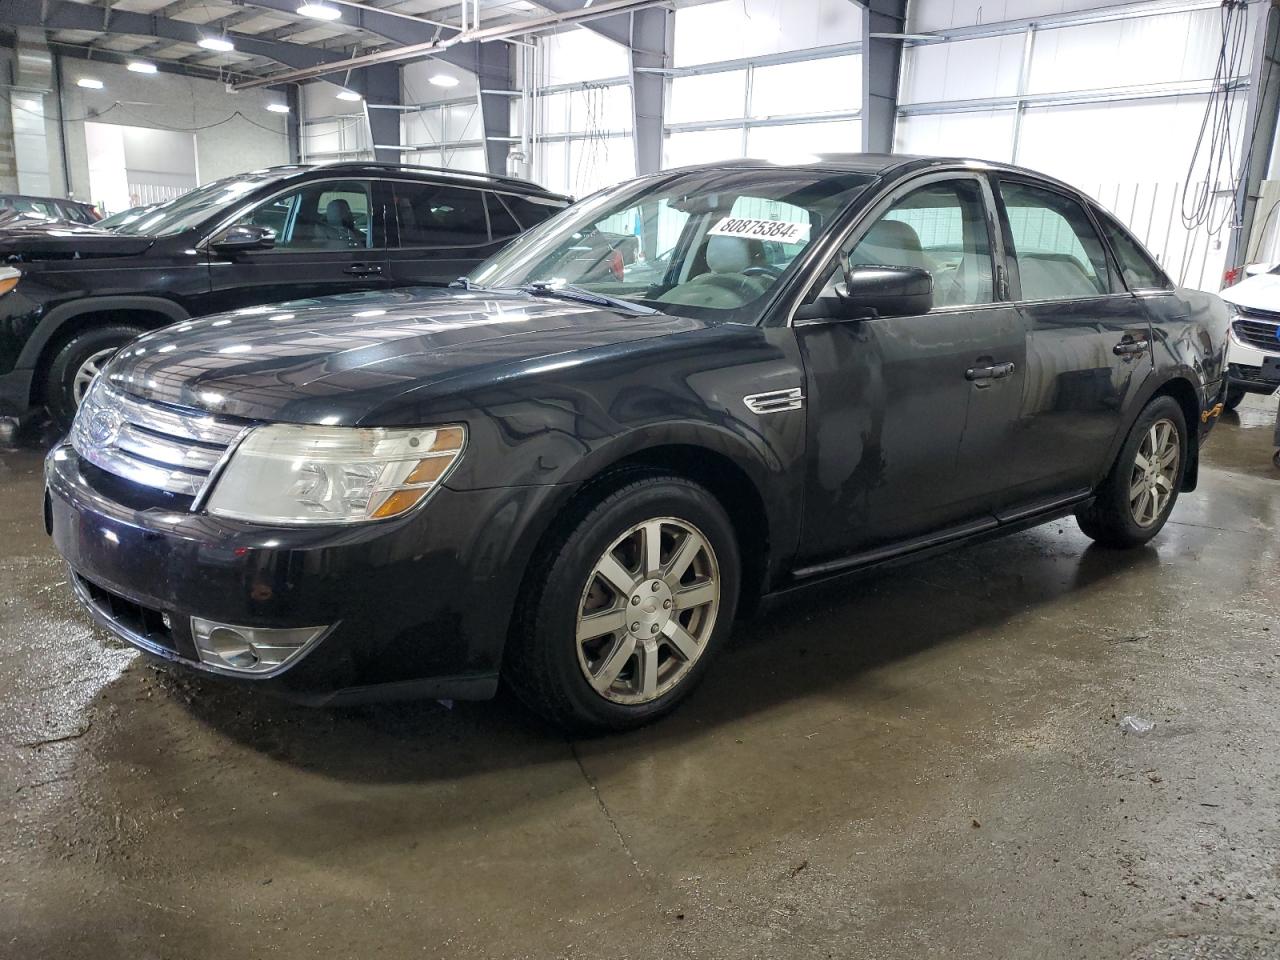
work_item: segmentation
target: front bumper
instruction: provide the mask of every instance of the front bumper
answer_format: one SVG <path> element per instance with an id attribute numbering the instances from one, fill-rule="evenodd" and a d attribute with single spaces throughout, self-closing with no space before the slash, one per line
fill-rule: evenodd
<path id="1" fill-rule="evenodd" d="M 69 566 L 77 595 L 99 624 L 148 653 L 203 670 L 191 633 L 191 616 L 251 627 L 277 628 L 325 625 L 328 630 L 303 654 L 274 676 L 239 676 L 237 681 L 313 704 L 427 697 L 481 699 L 493 695 L 511 614 L 528 557 L 540 531 L 536 524 L 566 492 L 562 487 L 539 486 L 463 491 L 440 488 L 425 507 L 395 520 L 343 528 L 279 528 L 222 520 L 199 513 L 129 506 L 106 494 L 96 468 L 83 463 L 69 445 L 61 444 L 46 459 L 46 527 Z"/>
<path id="2" fill-rule="evenodd" d="M 1277 384 L 1261 379 L 1260 370 L 1265 358 L 1269 356 L 1280 356 L 1280 342 L 1277 343 L 1277 351 L 1267 352 L 1239 340 L 1233 331 L 1230 336 L 1227 358 L 1228 364 L 1228 378 L 1230 385 L 1248 392 L 1270 394 L 1276 390 Z"/>

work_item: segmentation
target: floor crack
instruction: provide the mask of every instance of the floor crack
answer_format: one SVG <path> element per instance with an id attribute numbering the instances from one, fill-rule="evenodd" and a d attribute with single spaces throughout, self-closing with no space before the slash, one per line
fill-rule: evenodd
<path id="1" fill-rule="evenodd" d="M 38 748 L 46 745 L 78 739 L 88 733 L 92 725 L 87 723 L 84 727 L 70 733 L 47 738 L 43 738 L 30 741 L 18 742 L 16 745 L 20 747 L 31 748 Z"/>
<path id="2" fill-rule="evenodd" d="M 589 774 L 584 765 L 575 743 L 570 740 L 569 745 L 571 753 L 584 780 L 588 786 L 600 810 L 610 826 L 621 848 L 638 872 L 643 875 L 644 871 L 638 862 L 613 815 L 603 797 L 594 778 Z"/>

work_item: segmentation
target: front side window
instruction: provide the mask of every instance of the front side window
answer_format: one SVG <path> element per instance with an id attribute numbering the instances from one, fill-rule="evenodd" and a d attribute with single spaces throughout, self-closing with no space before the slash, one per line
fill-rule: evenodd
<path id="1" fill-rule="evenodd" d="M 1021 284 L 1021 297 L 1026 300 L 1056 300 L 1094 297 L 1110 292 L 1110 280 L 1103 246 L 1084 209 L 1077 201 L 1063 194 L 1017 182 L 1002 181 L 1000 187 L 1009 223 L 1014 256 Z"/>
<path id="2" fill-rule="evenodd" d="M 748 169 L 690 171 L 623 185 L 594 195 L 529 231 L 472 273 L 471 281 L 483 287 L 572 286 L 676 315 L 757 323 L 772 296 L 796 268 L 800 255 L 816 241 L 873 179 L 865 174 L 811 169 Z"/>
<path id="3" fill-rule="evenodd" d="M 414 183 L 397 181 L 392 185 L 401 247 L 435 247 L 478 246 L 490 243 L 490 236 L 484 194 L 481 190 L 429 183 Z"/>
<path id="4" fill-rule="evenodd" d="M 370 184 L 366 181 L 329 181 L 309 184 L 263 202 L 238 220 L 238 224 L 259 226 L 272 230 L 276 235 L 275 250 L 335 250 L 366 249 L 372 247 L 372 237 Z"/>
<path id="5" fill-rule="evenodd" d="M 985 203 L 977 180 L 959 179 L 931 183 L 902 196 L 866 231 L 850 251 L 846 261 L 851 267 L 868 266 L 911 267 L 926 270 L 933 278 L 934 308 L 988 304 L 993 301 L 992 261 Z"/>

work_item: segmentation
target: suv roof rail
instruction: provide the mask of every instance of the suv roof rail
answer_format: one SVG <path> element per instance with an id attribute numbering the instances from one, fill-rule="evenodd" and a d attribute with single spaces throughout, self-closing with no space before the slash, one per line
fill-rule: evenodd
<path id="1" fill-rule="evenodd" d="M 386 161 L 342 160 L 320 162 L 314 165 L 328 169 L 343 167 L 363 169 L 370 168 L 441 174 L 469 179 L 479 179 L 513 185 L 532 191 L 550 195 L 558 195 L 544 187 L 531 181 L 509 176 L 472 171 L 459 170 L 441 167 Z"/>

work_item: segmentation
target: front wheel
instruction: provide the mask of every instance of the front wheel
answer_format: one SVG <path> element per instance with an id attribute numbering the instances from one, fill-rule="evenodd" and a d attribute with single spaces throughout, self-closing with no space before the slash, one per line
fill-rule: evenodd
<path id="1" fill-rule="evenodd" d="M 1172 397 L 1162 396 L 1152 400 L 1138 417 L 1110 472 L 1098 489 L 1093 501 L 1076 512 L 1077 521 L 1085 534 L 1102 544 L 1117 547 L 1132 547 L 1146 543 L 1158 533 L 1167 520 L 1180 490 L 1187 457 L 1188 444 L 1187 429 L 1181 407 Z"/>
<path id="2" fill-rule="evenodd" d="M 683 478 L 649 474 L 575 507 L 535 560 L 503 672 L 506 681 L 529 707 L 561 727 L 579 730 L 618 730 L 638 726 L 669 712 L 693 690 L 732 624 L 739 592 L 740 563 L 734 530 L 723 508 L 707 490 Z"/>
<path id="3" fill-rule="evenodd" d="M 51 417 L 60 430 L 67 431 L 90 384 L 101 368 L 120 348 L 145 332 L 143 327 L 125 324 L 111 324 L 82 330 L 70 338 L 56 353 L 47 373 L 46 404 Z"/>

